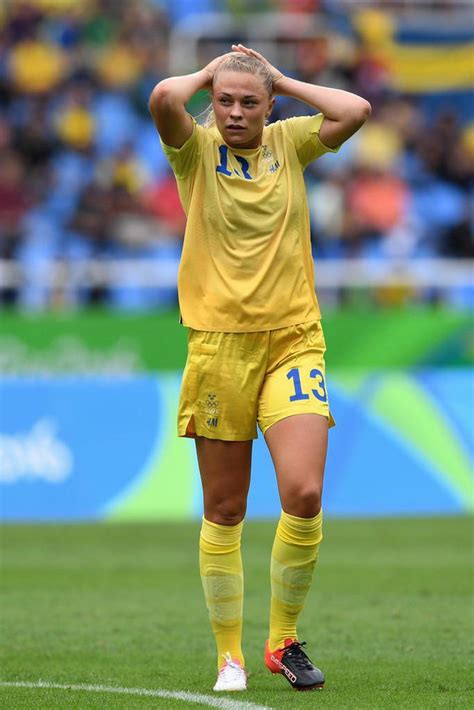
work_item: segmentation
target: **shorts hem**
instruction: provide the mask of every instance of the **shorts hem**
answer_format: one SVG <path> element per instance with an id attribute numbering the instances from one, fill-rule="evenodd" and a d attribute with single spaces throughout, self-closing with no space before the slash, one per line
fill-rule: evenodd
<path id="1" fill-rule="evenodd" d="M 268 423 L 263 426 L 259 424 L 259 427 L 263 435 L 265 435 L 269 428 L 275 424 L 287 418 L 305 414 L 309 414 L 321 416 L 328 420 L 328 429 L 329 429 L 337 425 L 330 410 L 328 414 L 322 412 L 310 411 L 298 411 L 300 412 L 285 413 L 281 415 L 277 415 Z"/>
<path id="2" fill-rule="evenodd" d="M 203 324 L 194 326 L 186 322 L 181 321 L 182 325 L 190 330 L 202 332 L 233 334 L 250 333 L 264 333 L 281 330 L 288 328 L 315 323 L 320 323 L 322 319 L 321 313 L 317 312 L 306 318 L 302 319 L 291 320 L 290 322 L 280 325 L 274 324 L 266 325 L 260 324 L 259 326 L 249 329 L 242 327 L 236 327 L 230 330 L 218 328 L 219 327 L 212 328 L 208 326 L 204 327 Z"/>
<path id="3" fill-rule="evenodd" d="M 178 437 L 195 439 L 197 436 L 214 440 L 233 441 L 246 441 L 258 439 L 258 434 L 256 430 L 249 432 L 227 432 L 210 431 L 196 424 L 194 420 L 194 426 L 190 427 L 190 424 L 193 419 L 193 415 L 191 415 L 185 422 L 178 425 Z"/>

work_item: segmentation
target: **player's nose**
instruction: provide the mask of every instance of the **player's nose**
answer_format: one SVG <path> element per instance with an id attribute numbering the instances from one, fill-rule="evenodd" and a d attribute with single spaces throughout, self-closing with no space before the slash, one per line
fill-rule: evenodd
<path id="1" fill-rule="evenodd" d="M 231 110 L 231 117 L 234 118 L 241 117 L 242 115 L 242 110 L 240 104 L 241 103 L 235 102 L 232 107 Z"/>

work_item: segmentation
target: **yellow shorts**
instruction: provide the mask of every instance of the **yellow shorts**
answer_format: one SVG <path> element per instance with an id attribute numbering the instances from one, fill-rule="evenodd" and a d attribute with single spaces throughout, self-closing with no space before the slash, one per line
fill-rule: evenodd
<path id="1" fill-rule="evenodd" d="M 189 330 L 188 339 L 188 356 L 181 389 L 178 418 L 178 436 L 196 436 L 233 441 L 243 441 L 257 438 L 257 422 L 264 435 L 269 427 L 282 419 L 296 414 L 313 413 L 325 416 L 331 426 L 335 425 L 329 410 L 325 371 L 324 355 L 326 348 L 320 320 L 270 331 L 243 333 L 223 333 Z"/>

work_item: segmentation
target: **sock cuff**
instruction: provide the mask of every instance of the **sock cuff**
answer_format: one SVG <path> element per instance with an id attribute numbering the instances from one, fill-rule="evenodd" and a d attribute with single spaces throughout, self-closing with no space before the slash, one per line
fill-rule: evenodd
<path id="1" fill-rule="evenodd" d="M 277 535 L 282 541 L 292 545 L 303 546 L 312 546 L 320 543 L 323 537 L 322 532 L 323 513 L 322 510 L 313 518 L 302 518 L 288 514 L 282 509 L 277 529 Z"/>
<path id="2" fill-rule="evenodd" d="M 236 551 L 240 549 L 241 537 L 243 526 L 243 521 L 236 525 L 232 526 L 221 525 L 207 520 L 203 516 L 200 537 L 200 544 L 201 550 L 215 554 L 225 554 Z"/>

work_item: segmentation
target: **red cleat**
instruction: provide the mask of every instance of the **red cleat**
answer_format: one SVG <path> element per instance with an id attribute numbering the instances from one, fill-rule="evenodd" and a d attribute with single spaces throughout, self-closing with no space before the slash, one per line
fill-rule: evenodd
<path id="1" fill-rule="evenodd" d="M 322 688 L 325 681 L 325 677 L 321 670 L 314 666 L 301 647 L 305 644 L 293 639 L 286 639 L 283 647 L 273 651 L 269 650 L 268 639 L 265 644 L 265 653 L 264 658 L 267 668 L 274 674 L 281 674 L 285 676 L 292 687 L 296 690 L 302 691 Z"/>

